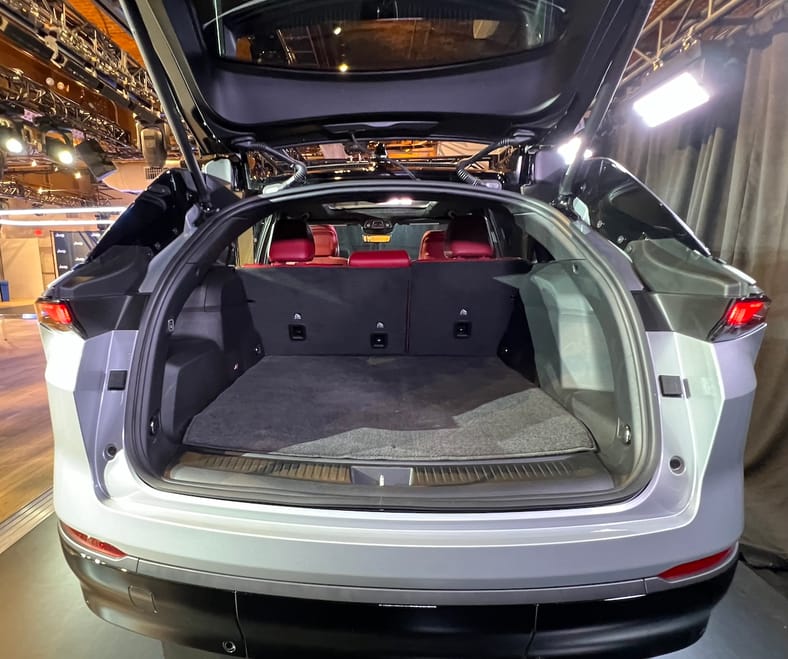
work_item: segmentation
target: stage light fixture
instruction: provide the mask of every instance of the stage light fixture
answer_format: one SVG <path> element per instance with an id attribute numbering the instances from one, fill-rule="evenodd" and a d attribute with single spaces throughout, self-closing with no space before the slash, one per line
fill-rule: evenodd
<path id="1" fill-rule="evenodd" d="M 69 166 L 73 164 L 76 158 L 70 134 L 68 131 L 60 130 L 52 130 L 47 133 L 44 140 L 45 146 L 45 152 L 54 160 L 64 165 Z"/>
<path id="2" fill-rule="evenodd" d="M 21 132 L 9 122 L 0 123 L 0 147 L 9 154 L 16 155 L 24 153 L 27 147 Z"/>
<path id="3" fill-rule="evenodd" d="M 723 96 L 736 87 L 736 82 L 743 74 L 744 67 L 742 58 L 725 43 L 698 41 L 662 64 L 646 77 L 631 106 L 632 110 L 641 117 L 646 126 L 655 127 L 677 118 Z"/>
<path id="4" fill-rule="evenodd" d="M 142 152 L 145 163 L 149 167 L 164 167 L 167 156 L 167 145 L 165 132 L 163 127 L 157 126 L 147 126 L 140 129 L 139 134 L 140 147 Z"/>
<path id="5" fill-rule="evenodd" d="M 117 171 L 115 166 L 97 140 L 92 139 L 88 139 L 76 146 L 76 151 L 82 161 L 87 167 L 91 174 L 97 181 L 101 181 L 109 175 Z"/>
<path id="6" fill-rule="evenodd" d="M 691 73 L 684 72 L 662 84 L 643 96 L 632 104 L 635 111 L 649 127 L 655 127 L 690 111 L 708 102 L 711 97 L 709 93 Z"/>

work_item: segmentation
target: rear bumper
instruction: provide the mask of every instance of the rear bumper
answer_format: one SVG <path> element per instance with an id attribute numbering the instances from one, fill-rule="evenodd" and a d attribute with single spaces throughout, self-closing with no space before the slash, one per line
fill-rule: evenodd
<path id="1" fill-rule="evenodd" d="M 87 559 L 66 542 L 62 543 L 67 562 L 80 581 L 88 607 L 100 617 L 121 627 L 166 641 L 232 656 L 305 658 L 328 657 L 472 657 L 507 658 L 521 657 L 530 642 L 529 656 L 552 657 L 650 657 L 678 650 L 698 640 L 704 631 L 712 608 L 727 591 L 735 570 L 735 563 L 708 580 L 632 599 L 540 604 L 534 605 L 406 607 L 280 597 L 186 584 L 128 572 Z"/>

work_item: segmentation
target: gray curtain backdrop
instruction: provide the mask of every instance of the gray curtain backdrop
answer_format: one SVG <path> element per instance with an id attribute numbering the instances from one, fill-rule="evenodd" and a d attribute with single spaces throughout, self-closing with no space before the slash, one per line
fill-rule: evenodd
<path id="1" fill-rule="evenodd" d="M 745 497 L 746 509 L 745 554 L 753 563 L 788 566 L 788 26 L 785 20 L 770 25 L 766 34 L 749 34 L 741 44 L 746 62 L 742 77 L 731 76 L 731 88 L 727 94 L 691 114 L 654 129 L 648 129 L 632 114 L 608 137 L 605 151 L 643 180 L 689 223 L 715 254 L 754 277 L 772 300 L 764 344 L 756 365 L 758 384 L 745 458 Z M 632 110 L 621 105 L 618 112 Z"/>

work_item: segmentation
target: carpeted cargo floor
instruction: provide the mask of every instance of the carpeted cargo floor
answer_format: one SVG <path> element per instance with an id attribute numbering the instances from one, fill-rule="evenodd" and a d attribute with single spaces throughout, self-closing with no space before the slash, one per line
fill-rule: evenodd
<path id="1" fill-rule="evenodd" d="M 193 419 L 183 441 L 189 446 L 315 458 L 417 461 L 507 459 L 592 450 L 596 447 L 587 429 L 554 400 L 496 358 L 478 357 L 334 357 L 268 356 L 247 372 Z"/>

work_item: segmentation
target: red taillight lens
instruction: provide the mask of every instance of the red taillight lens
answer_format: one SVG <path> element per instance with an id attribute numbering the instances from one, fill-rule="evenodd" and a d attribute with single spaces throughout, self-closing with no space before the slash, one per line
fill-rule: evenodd
<path id="1" fill-rule="evenodd" d="M 88 535 L 73 528 L 61 523 L 61 527 L 66 535 L 73 541 L 87 550 L 110 558 L 117 559 L 126 557 L 127 555 L 119 549 L 110 544 Z"/>
<path id="2" fill-rule="evenodd" d="M 669 569 L 659 574 L 658 577 L 669 581 L 682 579 L 693 576 L 702 574 L 722 565 L 733 553 L 736 547 L 732 547 L 728 549 L 710 556 L 676 566 Z"/>
<path id="3" fill-rule="evenodd" d="M 54 301 L 38 300 L 35 305 L 39 322 L 44 326 L 61 331 L 68 331 L 73 329 L 73 316 L 69 307 L 66 302 Z"/>
<path id="4" fill-rule="evenodd" d="M 727 326 L 737 328 L 745 326 L 755 321 L 762 322 L 765 318 L 768 307 L 768 302 L 764 299 L 743 299 L 734 301 L 730 306 L 725 314 L 724 321 Z"/>
<path id="5" fill-rule="evenodd" d="M 734 338 L 765 322 L 770 300 L 764 296 L 735 299 L 729 305 L 721 319 L 708 336 L 710 340 L 724 340 Z"/>

